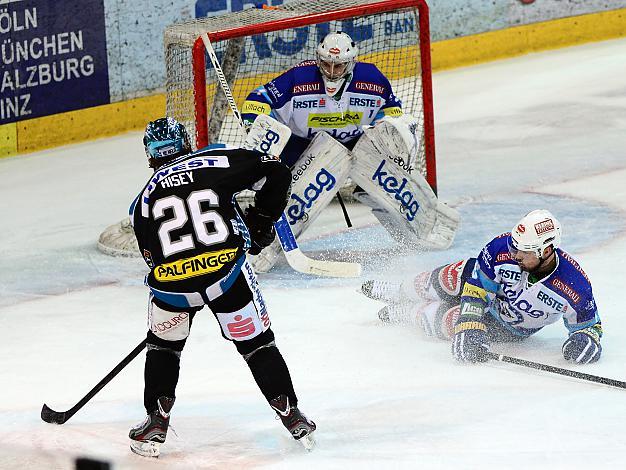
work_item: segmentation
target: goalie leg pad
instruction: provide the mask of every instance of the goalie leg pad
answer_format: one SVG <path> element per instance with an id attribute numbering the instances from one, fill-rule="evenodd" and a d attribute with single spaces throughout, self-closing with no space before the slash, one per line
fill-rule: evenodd
<path id="1" fill-rule="evenodd" d="M 418 126 L 417 119 L 405 115 L 395 118 L 384 118 L 373 127 L 366 129 L 353 149 L 354 165 L 349 177 L 366 191 L 384 212 L 378 214 L 386 220 L 382 225 L 395 226 L 393 236 L 412 247 L 425 248 L 446 249 L 451 245 L 459 223 L 459 216 L 457 211 L 440 202 L 420 172 L 417 159 L 423 145 L 417 133 Z"/>
<path id="2" fill-rule="evenodd" d="M 344 184 L 352 168 L 352 154 L 340 143 L 324 132 L 318 132 L 314 138 L 298 160 L 292 169 L 292 182 L 291 195 L 285 210 L 286 217 L 295 237 L 299 237 L 318 216 L 325 207 L 330 203 L 337 192 Z M 277 238 L 271 245 L 263 250 L 258 256 L 252 257 L 252 263 L 256 272 L 267 272 L 272 268 L 281 252 L 280 242 Z"/>

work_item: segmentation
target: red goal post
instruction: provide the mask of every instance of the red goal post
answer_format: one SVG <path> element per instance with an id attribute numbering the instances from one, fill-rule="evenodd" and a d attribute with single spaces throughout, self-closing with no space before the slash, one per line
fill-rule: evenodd
<path id="1" fill-rule="evenodd" d="M 424 0 L 299 0 L 268 8 L 252 8 L 219 16 L 201 18 L 167 26 L 164 37 L 166 65 L 166 114 L 182 122 L 195 138 L 194 147 L 200 148 L 214 141 L 237 145 L 243 143 L 243 136 L 218 83 L 215 71 L 205 55 L 205 47 L 199 35 L 206 33 L 213 44 L 238 107 L 242 109 L 246 96 L 257 87 L 302 61 L 314 59 L 316 45 L 328 32 L 341 30 L 350 34 L 359 46 L 359 61 L 374 63 L 389 79 L 396 95 L 403 102 L 403 111 L 419 118 L 421 130 L 421 153 L 417 166 L 435 191 L 437 183 L 436 172 L 428 7 Z"/>

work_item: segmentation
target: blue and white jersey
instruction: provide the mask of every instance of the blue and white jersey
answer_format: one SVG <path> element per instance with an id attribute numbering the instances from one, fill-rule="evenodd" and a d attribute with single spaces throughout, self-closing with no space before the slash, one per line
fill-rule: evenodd
<path id="1" fill-rule="evenodd" d="M 468 281 L 462 297 L 462 304 L 480 304 L 510 332 L 519 336 L 529 336 L 545 326 L 553 323 L 562 318 L 569 333 L 599 324 L 600 320 L 589 279 L 578 263 L 568 254 L 560 249 L 556 250 L 557 266 L 551 274 L 534 283 L 529 283 L 529 273 L 522 270 L 509 252 L 510 233 L 505 233 L 493 239 L 485 246 L 478 257 L 472 276 Z"/>
<path id="2" fill-rule="evenodd" d="M 389 81 L 373 64 L 357 62 L 351 76 L 344 86 L 344 90 L 333 97 L 326 93 L 324 81 L 315 61 L 311 60 L 302 62 L 276 78 L 254 90 L 247 98 L 242 109 L 242 118 L 248 123 L 252 123 L 258 114 L 267 114 L 290 128 L 295 136 L 309 140 L 318 132 L 324 131 L 344 144 L 355 140 L 363 133 L 363 126 L 371 124 L 386 115 L 397 116 L 402 114 L 401 103 L 394 95 Z"/>

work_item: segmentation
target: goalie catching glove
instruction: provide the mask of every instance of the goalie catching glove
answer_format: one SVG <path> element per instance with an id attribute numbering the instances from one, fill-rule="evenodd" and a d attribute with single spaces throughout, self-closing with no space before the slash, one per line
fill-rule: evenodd
<path id="1" fill-rule="evenodd" d="M 487 354 L 489 351 L 489 345 L 486 325 L 475 315 L 469 315 L 465 314 L 460 316 L 455 326 L 452 347 L 453 356 L 460 362 L 486 362 L 488 359 Z"/>
<path id="2" fill-rule="evenodd" d="M 276 234 L 272 217 L 264 213 L 254 206 L 251 206 L 246 209 L 244 218 L 246 225 L 248 228 L 251 240 L 251 247 L 248 252 L 250 255 L 258 255 L 262 250 L 273 242 Z"/>
<path id="3" fill-rule="evenodd" d="M 601 330 L 601 326 L 597 324 L 592 327 L 573 332 L 564 343 L 562 349 L 563 355 L 565 359 L 580 364 L 586 364 L 595 362 L 601 357 L 602 348 L 600 344 Z"/>

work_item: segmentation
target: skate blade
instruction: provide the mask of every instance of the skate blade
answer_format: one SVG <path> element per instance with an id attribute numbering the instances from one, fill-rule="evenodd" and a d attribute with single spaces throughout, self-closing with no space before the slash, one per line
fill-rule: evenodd
<path id="1" fill-rule="evenodd" d="M 299 439 L 299 442 L 303 445 L 306 450 L 310 452 L 311 451 L 315 448 L 316 444 L 315 438 L 313 437 L 313 433 L 310 433 L 306 435 Z"/>
<path id="2" fill-rule="evenodd" d="M 130 448 L 132 452 L 141 456 L 145 457 L 158 458 L 160 454 L 160 443 L 156 442 L 148 441 L 147 442 L 137 441 L 131 439 L 130 444 Z"/>

